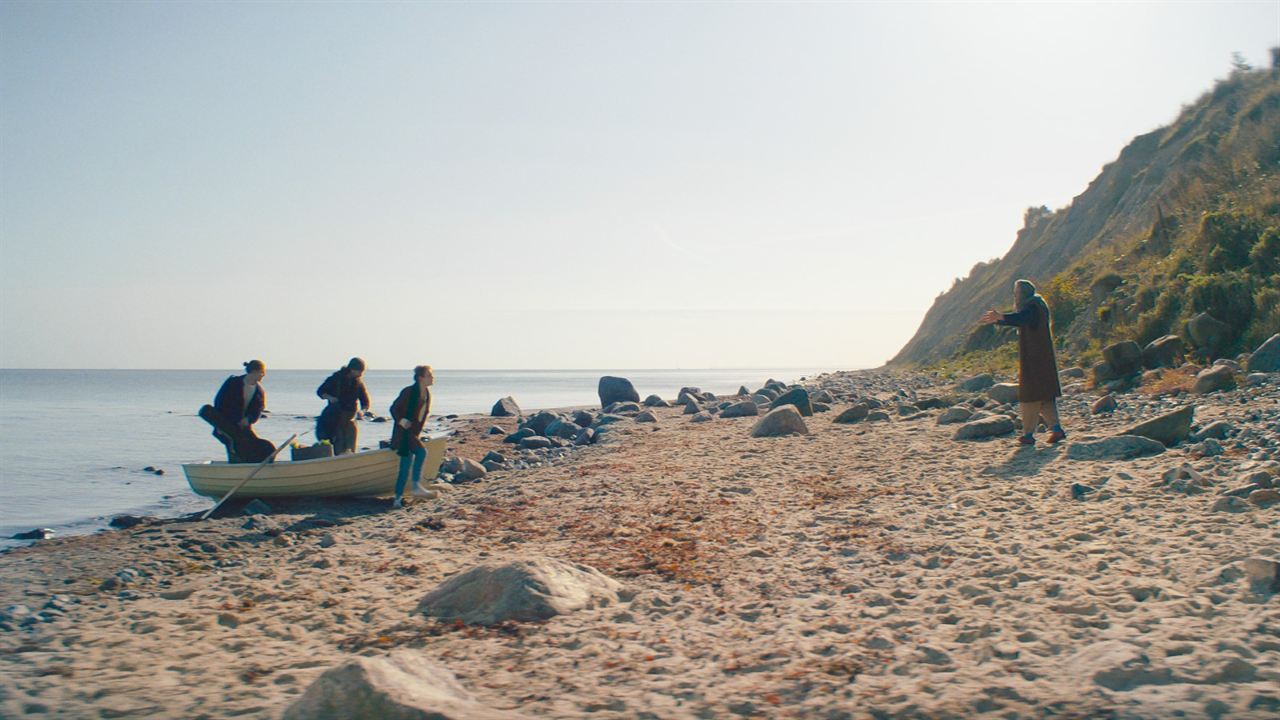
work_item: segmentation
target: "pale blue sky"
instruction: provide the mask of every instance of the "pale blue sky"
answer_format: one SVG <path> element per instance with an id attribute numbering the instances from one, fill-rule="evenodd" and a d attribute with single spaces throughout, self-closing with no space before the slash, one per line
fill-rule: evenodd
<path id="1" fill-rule="evenodd" d="M 1260 66 L 1280 39 L 1280 3 L 1076 4 L 380 4 L 2 3 L 0 9 L 0 367 L 231 367 L 254 356 L 274 367 L 329 367 L 357 353 L 376 367 L 498 368 L 872 366 L 887 360 L 911 335 L 934 297 L 977 262 L 1006 252 L 1028 205 L 1066 205 L 1133 136 L 1167 122 L 1229 70 L 1233 50 Z"/>

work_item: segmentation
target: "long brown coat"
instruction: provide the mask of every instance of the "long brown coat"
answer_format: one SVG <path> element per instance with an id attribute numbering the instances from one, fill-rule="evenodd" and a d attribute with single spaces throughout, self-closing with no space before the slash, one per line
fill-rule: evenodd
<path id="1" fill-rule="evenodd" d="M 1028 299 L 1017 312 L 1003 314 L 999 324 L 1018 327 L 1019 343 L 1019 402 L 1035 402 L 1050 401 L 1062 395 L 1056 361 L 1049 310 L 1043 298 L 1037 294 Z"/>
<path id="2" fill-rule="evenodd" d="M 429 389 L 424 391 L 425 397 L 419 396 L 419 384 L 415 383 L 402 389 L 389 409 L 394 423 L 391 441 L 391 449 L 395 450 L 399 455 L 406 456 L 423 447 L 420 436 L 430 412 L 431 396 Z M 409 420 L 410 426 L 407 430 L 400 426 L 399 421 L 406 418 Z"/>

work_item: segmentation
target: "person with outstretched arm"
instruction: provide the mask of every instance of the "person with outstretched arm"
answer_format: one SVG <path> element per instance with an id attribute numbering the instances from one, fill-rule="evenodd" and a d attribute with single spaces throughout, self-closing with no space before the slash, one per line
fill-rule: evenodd
<path id="1" fill-rule="evenodd" d="M 367 411 L 372 404 L 362 379 L 366 366 L 361 358 L 355 357 L 325 380 L 317 390 L 317 395 L 328 403 L 317 419 L 316 433 L 318 439 L 331 441 L 335 455 L 356 451 L 357 431 L 354 421 L 357 410 Z"/>
<path id="2" fill-rule="evenodd" d="M 1014 284 L 1015 312 L 1003 314 L 991 308 L 981 317 L 980 324 L 995 324 L 1017 327 L 1019 340 L 1019 400 L 1022 412 L 1023 434 L 1018 442 L 1022 445 L 1035 445 L 1034 434 L 1042 417 L 1050 432 L 1047 442 L 1053 445 L 1066 438 L 1056 405 L 1056 399 L 1062 395 L 1054 348 L 1050 313 L 1046 302 L 1029 280 L 1019 279 Z"/>
<path id="3" fill-rule="evenodd" d="M 414 368 L 414 383 L 402 389 L 390 408 L 390 413 L 394 423 L 390 446 L 400 457 L 395 493 L 394 507 L 402 507 L 404 490 L 412 467 L 413 495 L 431 497 L 432 493 L 423 489 L 420 484 L 423 465 L 427 454 L 420 437 L 430 412 L 431 404 L 430 386 L 434 383 L 433 369 L 428 365 L 421 365 Z"/>

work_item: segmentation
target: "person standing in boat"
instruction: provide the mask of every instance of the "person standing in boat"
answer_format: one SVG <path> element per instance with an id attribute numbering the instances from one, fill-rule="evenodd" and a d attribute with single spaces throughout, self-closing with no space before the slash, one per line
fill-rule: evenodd
<path id="1" fill-rule="evenodd" d="M 391 441 L 391 447 L 400 457 L 395 493 L 394 507 L 402 507 L 403 495 L 412 464 L 413 492 L 414 496 L 432 496 L 420 486 L 423 465 L 426 457 L 426 450 L 420 439 L 421 434 L 430 412 L 431 402 L 430 386 L 434 383 L 433 369 L 428 365 L 421 365 L 414 368 L 414 383 L 402 389 L 390 408 L 390 413 L 394 423 Z"/>
<path id="2" fill-rule="evenodd" d="M 360 357 L 350 359 L 347 365 L 329 376 L 317 390 L 317 395 L 329 403 L 317 419 L 316 435 L 318 439 L 331 441 L 335 455 L 355 451 L 357 440 L 357 431 L 354 421 L 357 410 L 367 411 L 372 404 L 362 379 L 366 364 Z"/>
<path id="3" fill-rule="evenodd" d="M 216 394 L 213 405 L 201 407 L 200 416 L 214 426 L 213 435 L 227 447 L 228 462 L 259 462 L 269 456 L 275 449 L 270 442 L 256 436 L 252 427 L 262 416 L 266 408 L 265 391 L 261 383 L 266 374 L 265 364 L 259 359 L 242 363 L 246 374 L 227 378 Z"/>

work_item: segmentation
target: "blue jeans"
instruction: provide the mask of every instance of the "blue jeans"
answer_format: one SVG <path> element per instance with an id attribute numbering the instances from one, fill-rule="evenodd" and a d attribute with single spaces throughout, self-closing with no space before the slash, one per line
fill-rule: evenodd
<path id="1" fill-rule="evenodd" d="M 399 469 L 396 485 L 395 497 L 402 497 L 410 469 L 410 465 L 412 460 L 413 481 L 415 486 L 420 482 L 423 465 L 426 457 L 426 448 L 419 447 L 413 451 L 411 456 L 400 456 Z"/>

